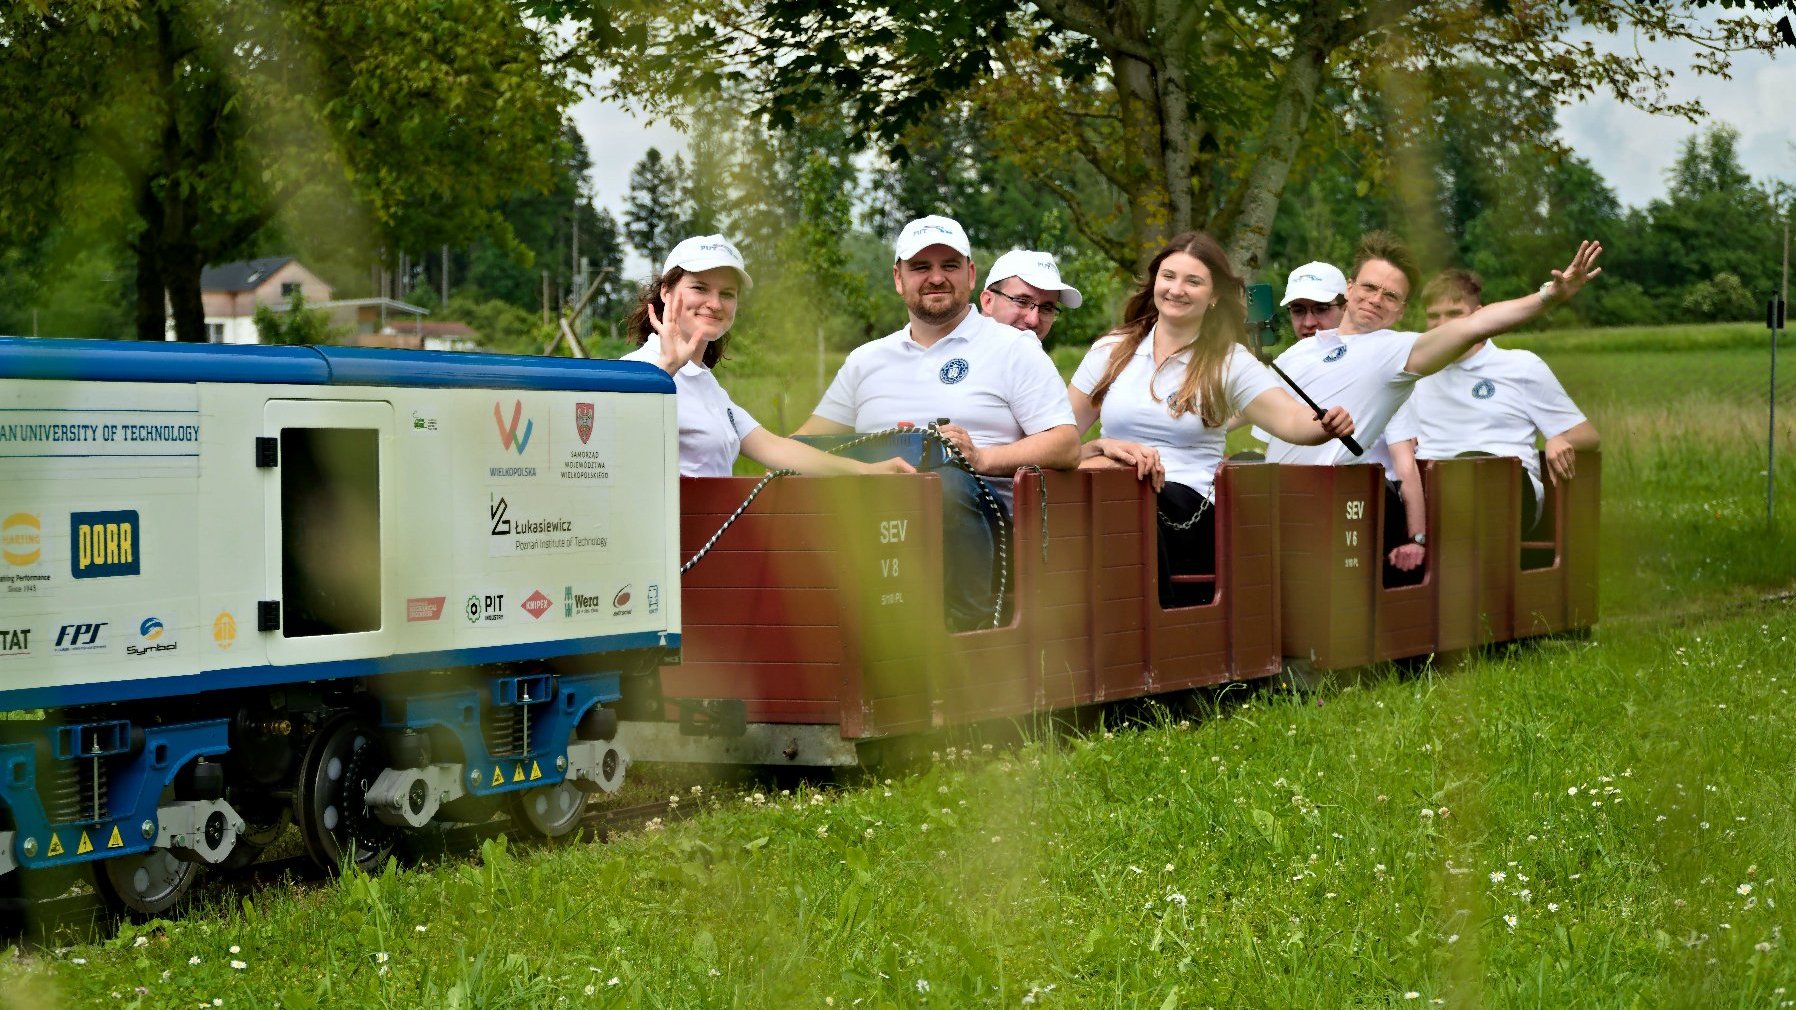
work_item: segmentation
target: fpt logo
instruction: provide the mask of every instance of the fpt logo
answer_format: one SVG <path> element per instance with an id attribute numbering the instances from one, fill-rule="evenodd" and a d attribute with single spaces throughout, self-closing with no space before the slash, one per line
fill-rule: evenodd
<path id="1" fill-rule="evenodd" d="M 509 426 L 504 417 L 501 403 L 495 401 L 493 413 L 498 430 L 501 447 L 505 449 L 514 449 L 520 457 L 525 451 L 533 431 L 533 421 L 523 417 L 521 400 L 514 400 Z M 520 422 L 522 430 L 520 435 Z"/>
<path id="2" fill-rule="evenodd" d="M 20 512 L 9 515 L 0 521 L 0 554 L 10 566 L 21 567 L 37 564 L 41 557 L 41 523 L 38 515 Z"/>
<path id="3" fill-rule="evenodd" d="M 110 622 L 86 622 L 61 625 L 53 649 L 59 653 L 94 651 L 106 650 L 107 644 L 102 633 Z"/>
<path id="4" fill-rule="evenodd" d="M 595 417 L 595 404 L 587 402 L 580 402 L 575 404 L 574 413 L 577 434 L 583 445 L 588 443 L 593 430 Z"/>
<path id="5" fill-rule="evenodd" d="M 1345 356 L 1347 349 L 1345 345 L 1341 345 L 1334 348 L 1327 353 L 1322 360 L 1329 363 L 1336 362 Z"/>
<path id="6" fill-rule="evenodd" d="M 134 509 L 102 512 L 77 512 L 71 514 L 70 523 L 71 550 L 70 557 L 71 574 L 77 579 L 88 579 L 139 575 L 141 571 L 141 549 L 138 514 Z"/>
<path id="7" fill-rule="evenodd" d="M 955 384 L 963 380 L 970 371 L 970 366 L 966 359 L 957 357 L 946 362 L 939 371 L 939 379 L 944 384 Z"/>
<path id="8" fill-rule="evenodd" d="M 1496 390 L 1494 383 L 1487 379 L 1484 379 L 1477 382 L 1472 388 L 1472 394 L 1474 398 L 1482 400 L 1491 398 L 1494 394 Z"/>

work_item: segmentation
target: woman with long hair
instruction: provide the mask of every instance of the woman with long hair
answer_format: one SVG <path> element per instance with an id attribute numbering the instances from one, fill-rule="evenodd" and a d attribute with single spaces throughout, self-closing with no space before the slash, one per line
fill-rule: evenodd
<path id="1" fill-rule="evenodd" d="M 1171 574 L 1214 572 L 1213 481 L 1224 452 L 1228 420 L 1236 414 L 1287 441 L 1312 445 L 1353 431 L 1353 421 L 1341 407 L 1330 408 L 1320 420 L 1282 388 L 1276 376 L 1246 348 L 1244 287 L 1219 244 L 1207 234 L 1193 231 L 1176 236 L 1152 258 L 1137 290 L 1126 303 L 1121 326 L 1092 345 L 1068 386 L 1077 428 L 1082 432 L 1101 419 L 1103 436 L 1083 445 L 1081 467 L 1126 467 L 1152 483 L 1158 495 L 1161 601 L 1169 607 L 1207 603 L 1212 594 L 1173 586 Z"/>
<path id="2" fill-rule="evenodd" d="M 914 473 L 914 467 L 898 457 L 871 464 L 831 455 L 806 444 L 770 432 L 730 399 L 711 371 L 723 359 L 741 292 L 753 285 L 739 251 L 720 234 L 685 239 L 671 251 L 660 274 L 643 291 L 625 326 L 641 346 L 623 359 L 651 362 L 663 368 L 675 380 L 680 444 L 680 468 L 683 476 L 730 476 L 739 453 L 770 469 L 787 469 L 813 474 Z"/>

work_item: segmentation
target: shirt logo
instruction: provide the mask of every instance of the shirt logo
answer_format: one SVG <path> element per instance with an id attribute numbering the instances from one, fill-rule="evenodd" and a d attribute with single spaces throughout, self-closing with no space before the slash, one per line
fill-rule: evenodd
<path id="1" fill-rule="evenodd" d="M 1477 382 L 1472 388 L 1472 394 L 1474 398 L 1481 399 L 1489 399 L 1495 394 L 1495 386 L 1490 380 L 1485 379 Z"/>
<path id="2" fill-rule="evenodd" d="M 939 379 L 944 384 L 954 384 L 963 380 L 970 370 L 970 365 L 965 359 L 957 357 L 946 362 L 939 371 Z"/>
<path id="3" fill-rule="evenodd" d="M 1328 363 L 1332 363 L 1338 361 L 1347 353 L 1347 349 L 1345 345 L 1340 345 L 1329 351 L 1322 360 Z"/>

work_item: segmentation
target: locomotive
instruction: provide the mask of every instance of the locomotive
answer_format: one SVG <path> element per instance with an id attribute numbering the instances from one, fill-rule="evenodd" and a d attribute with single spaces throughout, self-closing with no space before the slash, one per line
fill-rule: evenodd
<path id="1" fill-rule="evenodd" d="M 318 347 L 197 346 L 0 339 L 0 680 L 0 746 L 0 885 L 55 878 L 90 864 L 96 889 L 116 906 L 149 915 L 174 905 L 203 866 L 247 862 L 293 820 L 312 858 L 327 866 L 380 862 L 402 832 L 436 821 L 482 821 L 507 805 L 516 824 L 550 838 L 574 829 L 590 794 L 617 790 L 629 759 L 614 739 L 622 689 L 679 650 L 677 429 L 672 380 L 650 365 Z"/>
<path id="2" fill-rule="evenodd" d="M 483 821 L 505 808 L 516 826 L 550 839 L 573 831 L 590 796 L 617 790 L 631 760 L 853 767 L 885 741 L 935 729 L 1272 677 L 1295 668 L 1329 670 L 1592 627 L 1595 621 L 1599 459 L 1586 453 L 1575 480 L 1551 488 L 1542 540 L 1520 539 L 1520 463 L 1500 458 L 1427 462 L 1427 575 L 1419 585 L 1388 588 L 1381 583 L 1382 471 L 1375 466 L 1308 467 L 1226 462 L 1216 478 L 1217 570 L 1173 578 L 1209 586 L 1201 606 L 1159 603 L 1154 494 L 1129 471 L 1017 472 L 1002 559 L 1006 600 L 996 627 L 952 634 L 943 625 L 941 495 L 922 432 L 854 442 L 869 459 L 906 452 L 925 472 L 865 477 L 680 478 L 673 382 L 650 364 L 318 347 L 197 346 L 0 339 L 0 714 L 0 819 L 0 890 L 89 871 L 102 898 L 139 916 L 172 908 L 206 866 L 247 864 L 293 821 L 309 856 L 326 867 L 379 863 L 405 832 L 435 822 Z"/>

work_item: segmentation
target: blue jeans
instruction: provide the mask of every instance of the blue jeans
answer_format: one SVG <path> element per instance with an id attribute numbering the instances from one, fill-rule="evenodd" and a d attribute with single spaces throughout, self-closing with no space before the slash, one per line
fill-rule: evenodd
<path id="1" fill-rule="evenodd" d="M 945 618 L 950 631 L 963 631 L 992 626 L 997 592 L 994 564 L 1000 522 L 970 473 L 956 468 L 946 467 L 933 471 L 941 481 L 943 497 L 943 546 Z M 1003 499 L 992 494 L 1005 523 L 1009 518 Z"/>

